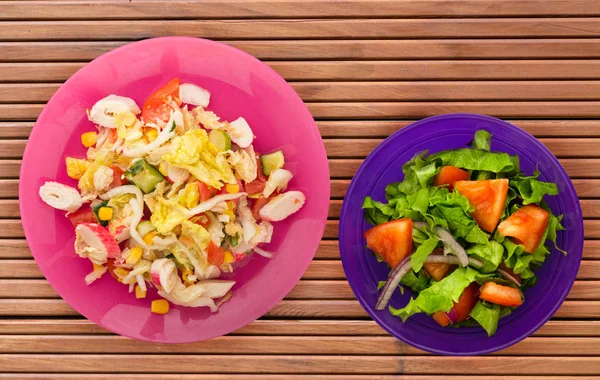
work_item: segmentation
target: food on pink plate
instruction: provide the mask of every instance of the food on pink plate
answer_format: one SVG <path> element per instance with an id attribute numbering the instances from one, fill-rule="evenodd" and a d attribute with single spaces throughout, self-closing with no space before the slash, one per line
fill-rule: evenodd
<path id="1" fill-rule="evenodd" d="M 67 175 L 76 181 L 76 187 L 50 181 L 40 187 L 39 194 L 43 201 L 56 209 L 65 211 L 75 230 L 75 253 L 93 263 L 93 271 L 84 278 L 88 286 L 108 272 L 116 280 L 127 285 L 136 298 L 145 298 L 149 287 L 155 287 L 163 299 L 152 301 L 151 311 L 160 314 L 168 313 L 170 303 L 190 307 L 208 307 L 214 312 L 231 297 L 234 281 L 219 280 L 220 275 L 234 271 L 236 263 L 253 253 L 269 258 L 275 254 L 260 247 L 271 242 L 274 226 L 270 223 L 283 220 L 300 210 L 306 201 L 301 191 L 286 191 L 294 174 L 284 168 L 285 158 L 281 150 L 263 155 L 256 153 L 252 144 L 255 138 L 249 123 L 242 117 L 228 123 L 208 109 L 211 93 L 195 84 L 181 82 L 175 78 L 153 93 L 140 108 L 133 99 L 112 94 L 98 101 L 88 112 L 88 117 L 96 126 L 97 131 L 82 133 L 81 142 L 88 149 L 85 157 L 66 157 Z"/>

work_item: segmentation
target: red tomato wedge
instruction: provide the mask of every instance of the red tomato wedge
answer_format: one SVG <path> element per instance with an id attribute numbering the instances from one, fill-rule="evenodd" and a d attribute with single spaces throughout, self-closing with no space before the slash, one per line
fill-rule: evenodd
<path id="1" fill-rule="evenodd" d="M 224 250 L 216 245 L 211 241 L 209 244 L 207 251 L 207 257 L 209 264 L 213 265 L 218 266 L 222 265 L 224 261 Z"/>
<path id="2" fill-rule="evenodd" d="M 460 298 L 458 303 L 455 303 L 453 309 L 456 314 L 456 322 L 464 321 L 468 318 L 469 314 L 472 310 L 478 301 L 478 297 L 479 287 L 476 283 L 472 283 L 466 288 Z"/>
<path id="3" fill-rule="evenodd" d="M 548 223 L 549 215 L 547 211 L 536 205 L 526 205 L 516 211 L 506 219 L 499 224 L 498 231 L 504 236 L 514 237 L 515 242 L 524 246 L 526 252 L 533 253 L 539 247 Z"/>
<path id="4" fill-rule="evenodd" d="M 86 223 L 97 223 L 96 217 L 89 204 L 84 205 L 75 212 L 68 215 L 68 219 L 69 219 L 75 228 L 78 224 Z"/>
<path id="5" fill-rule="evenodd" d="M 201 203 L 213 197 L 215 190 L 214 188 L 200 181 L 198 181 L 198 187 L 200 199 Z"/>
<path id="6" fill-rule="evenodd" d="M 452 190 L 455 182 L 460 181 L 469 180 L 469 174 L 468 172 L 453 166 L 443 166 L 440 170 L 438 174 L 434 176 L 433 181 L 433 186 L 437 186 L 450 185 L 446 187 L 450 190 Z"/>
<path id="7" fill-rule="evenodd" d="M 522 295 L 520 290 L 512 287 L 497 284 L 493 282 L 486 282 L 481 288 L 479 298 L 480 298 L 488 302 L 503 306 L 512 307 L 522 305 Z"/>
<path id="8" fill-rule="evenodd" d="M 245 190 L 247 194 L 252 195 L 262 193 L 265 187 L 266 183 L 266 182 L 261 181 L 257 179 L 245 185 Z"/>
<path id="9" fill-rule="evenodd" d="M 501 217 L 506 201 L 508 189 L 508 179 L 496 179 L 492 180 L 464 181 L 456 181 L 454 185 L 455 190 L 467 198 L 475 210 L 472 215 L 475 220 L 483 230 L 490 233 L 493 232 Z"/>
<path id="10" fill-rule="evenodd" d="M 167 103 L 169 97 L 178 104 L 180 104 L 179 93 L 180 80 L 178 78 L 174 78 L 164 86 L 153 93 L 145 102 L 142 109 L 142 117 L 147 122 L 154 122 L 158 120 L 168 121 L 171 113 L 171 107 Z"/>
<path id="11" fill-rule="evenodd" d="M 120 167 L 114 166 L 112 167 L 113 173 L 113 179 L 111 184 L 111 188 L 118 187 L 127 184 L 127 179 L 121 177 L 124 173 L 124 171 L 119 168 Z"/>
<path id="12" fill-rule="evenodd" d="M 432 316 L 435 321 L 443 327 L 453 323 L 457 323 L 466 320 L 469 316 L 470 313 L 478 301 L 478 294 L 479 288 L 476 283 L 472 283 L 465 289 L 460 297 L 458 302 L 454 304 L 453 308 L 447 313 L 441 311 L 435 312 Z"/>
<path id="13" fill-rule="evenodd" d="M 255 200 L 253 205 L 252 207 L 252 211 L 253 217 L 257 220 L 261 219 L 259 212 L 270 200 L 270 198 L 266 198 L 262 196 L 261 196 Z"/>
<path id="14" fill-rule="evenodd" d="M 441 280 L 456 266 L 451 264 L 445 263 L 432 263 L 424 262 L 423 267 L 427 272 L 434 280 L 439 282 Z M 432 255 L 443 255 L 443 250 L 439 248 L 433 251 Z"/>
<path id="15" fill-rule="evenodd" d="M 376 226 L 366 231 L 364 235 L 367 242 L 367 247 L 372 250 L 392 268 L 395 268 L 406 256 L 410 254 L 412 247 L 412 220 L 408 218 L 395 220 Z"/>

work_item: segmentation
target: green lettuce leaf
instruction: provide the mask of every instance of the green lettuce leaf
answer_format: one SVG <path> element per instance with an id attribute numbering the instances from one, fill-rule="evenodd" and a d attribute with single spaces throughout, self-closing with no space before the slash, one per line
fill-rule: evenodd
<path id="1" fill-rule="evenodd" d="M 424 187 L 428 187 L 428 184 L 437 173 L 439 170 L 433 162 L 431 163 L 423 158 L 427 153 L 426 151 L 417 155 L 405 164 L 404 164 L 402 169 L 405 177 L 403 181 L 397 184 L 397 190 L 407 195 L 415 193 Z"/>
<path id="2" fill-rule="evenodd" d="M 387 222 L 391 219 L 398 219 L 398 213 L 395 208 L 390 206 L 390 205 L 375 201 L 370 197 L 368 196 L 364 199 L 362 207 L 365 211 L 365 217 L 367 221 L 373 225 L 381 224 Z"/>
<path id="3" fill-rule="evenodd" d="M 413 271 L 417 272 L 421 270 L 425 261 L 438 244 L 439 240 L 436 236 L 432 235 L 420 245 L 417 248 L 411 257 L 411 266 Z"/>
<path id="4" fill-rule="evenodd" d="M 446 193 L 438 192 L 430 199 L 430 211 L 429 218 L 425 218 L 433 225 L 439 225 L 450 230 L 454 237 L 465 239 L 468 242 L 478 244 L 486 244 L 488 240 L 488 234 L 484 233 L 474 220 L 470 213 L 474 210 L 467 198 L 457 192 L 448 193 L 446 190 Z"/>
<path id="5" fill-rule="evenodd" d="M 475 306 L 469 315 L 482 326 L 485 330 L 489 336 L 494 335 L 497 329 L 498 323 L 500 316 L 500 310 L 502 308 L 498 305 L 489 304 L 479 301 Z"/>
<path id="6" fill-rule="evenodd" d="M 473 149 L 466 148 L 439 152 L 428 157 L 428 161 L 440 160 L 443 166 L 449 165 L 469 170 L 488 171 L 495 173 L 506 172 L 511 172 L 514 168 L 514 164 L 510 156 L 505 153 L 489 152 Z"/>
<path id="7" fill-rule="evenodd" d="M 504 247 L 499 243 L 491 239 L 487 244 L 477 244 L 470 247 L 466 251 L 469 256 L 473 256 L 478 259 L 482 261 L 485 265 L 479 270 L 482 272 L 491 272 L 496 270 L 498 266 L 502 261 L 503 256 L 504 252 Z"/>
<path id="8" fill-rule="evenodd" d="M 401 283 L 406 286 L 414 292 L 418 293 L 425 289 L 429 286 L 430 278 L 422 271 L 417 273 L 410 271 L 401 279 Z"/>
<path id="9" fill-rule="evenodd" d="M 540 181 L 537 179 L 540 174 L 537 170 L 530 176 L 524 176 L 520 174 L 511 179 L 510 184 L 511 188 L 514 188 L 519 194 L 521 196 L 523 205 L 537 203 L 541 202 L 545 195 L 557 195 L 559 191 L 557 185 L 553 183 Z"/>
<path id="10" fill-rule="evenodd" d="M 474 140 L 472 144 L 472 148 L 486 151 L 490 151 L 491 147 L 491 142 L 492 134 L 485 130 L 479 130 L 475 132 L 474 136 Z"/>
<path id="11" fill-rule="evenodd" d="M 458 301 L 464 290 L 470 283 L 474 281 L 479 272 L 471 267 L 457 269 L 439 282 L 435 282 L 429 287 L 420 292 L 416 299 L 411 298 L 409 302 L 404 308 L 396 309 L 390 306 L 389 309 L 392 315 L 401 317 L 403 321 L 416 313 L 423 312 L 431 314 L 437 311 L 443 311 L 448 312 L 453 306 L 454 302 Z"/>

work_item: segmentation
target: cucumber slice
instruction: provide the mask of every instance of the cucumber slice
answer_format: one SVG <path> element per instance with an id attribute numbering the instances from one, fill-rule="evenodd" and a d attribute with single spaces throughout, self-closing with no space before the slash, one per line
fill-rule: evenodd
<path id="1" fill-rule="evenodd" d="M 139 223 L 137 227 L 137 230 L 140 236 L 143 237 L 147 235 L 148 233 L 156 230 L 156 228 L 150 221 L 146 220 Z"/>
<path id="2" fill-rule="evenodd" d="M 284 156 L 282 151 L 278 149 L 278 151 L 268 154 L 260 156 L 262 167 L 263 173 L 267 176 L 271 174 L 275 170 L 282 168 L 284 166 L 285 162 Z"/>
<path id="3" fill-rule="evenodd" d="M 106 226 L 108 225 L 108 221 L 102 220 L 99 217 L 98 213 L 100 209 L 100 208 L 105 207 L 108 205 L 108 201 L 104 201 L 99 203 L 94 206 L 92 206 L 92 210 L 99 224 L 103 225 L 101 226 Z"/>
<path id="4" fill-rule="evenodd" d="M 144 159 L 140 159 L 133 164 L 125 173 L 125 177 L 131 182 L 141 189 L 145 193 L 149 193 L 153 191 L 158 183 L 162 182 L 165 178 L 156 168 L 151 165 Z"/>
<path id="5" fill-rule="evenodd" d="M 228 133 L 222 130 L 216 129 L 212 129 L 208 135 L 211 143 L 216 147 L 217 151 L 221 152 L 226 151 L 231 149 L 231 139 Z"/>

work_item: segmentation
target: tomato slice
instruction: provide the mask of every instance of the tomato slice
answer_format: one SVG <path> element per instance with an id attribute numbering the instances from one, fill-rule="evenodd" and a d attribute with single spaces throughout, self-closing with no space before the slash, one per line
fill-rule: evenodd
<path id="1" fill-rule="evenodd" d="M 423 267 L 427 272 L 435 281 L 439 281 L 446 277 L 449 272 L 456 266 L 451 264 L 445 263 L 427 263 L 427 262 L 423 264 Z M 443 255 L 443 250 L 439 248 L 433 251 L 432 255 Z"/>
<path id="2" fill-rule="evenodd" d="M 469 180 L 469 174 L 468 172 L 453 166 L 443 166 L 440 170 L 438 174 L 434 176 L 433 181 L 433 186 L 440 186 L 447 185 L 448 189 L 452 190 L 455 182 L 460 181 Z"/>
<path id="3" fill-rule="evenodd" d="M 458 302 L 454 304 L 453 309 L 456 314 L 456 322 L 460 322 L 466 320 L 474 307 L 478 301 L 478 297 L 479 287 L 476 283 L 472 283 L 464 290 Z"/>
<path id="4" fill-rule="evenodd" d="M 119 282 L 121 282 L 119 278 L 115 273 L 114 270 L 115 270 L 114 259 L 107 259 L 107 269 L 110 274 L 113 278 Z"/>
<path id="5" fill-rule="evenodd" d="M 224 250 L 216 245 L 211 241 L 209 244 L 207 251 L 207 256 L 208 262 L 212 265 L 219 266 L 223 264 L 224 260 Z"/>
<path id="6" fill-rule="evenodd" d="M 253 216 L 256 220 L 260 219 L 260 215 L 259 213 L 262 208 L 270 201 L 270 198 L 266 198 L 262 196 L 261 196 L 254 201 L 254 205 L 252 207 L 252 212 Z"/>
<path id="7" fill-rule="evenodd" d="M 478 294 L 479 288 L 476 283 L 472 283 L 465 289 L 460 297 L 458 302 L 456 302 L 450 312 L 446 313 L 439 311 L 433 314 L 432 316 L 435 321 L 443 327 L 447 326 L 448 324 L 457 323 L 466 320 L 469 316 L 470 313 L 478 301 Z M 450 314 L 453 314 L 452 318 L 449 317 Z"/>
<path id="8" fill-rule="evenodd" d="M 118 167 L 117 166 L 113 166 L 112 168 L 113 172 L 113 179 L 111 185 L 111 187 L 118 187 L 128 183 L 127 179 L 121 177 L 124 173 L 124 171 Z"/>
<path id="9" fill-rule="evenodd" d="M 214 188 L 200 181 L 198 181 L 198 188 L 201 202 L 203 202 L 213 197 L 214 193 Z"/>
<path id="10" fill-rule="evenodd" d="M 491 303 L 497 304 L 503 306 L 512 307 L 522 305 L 522 295 L 520 290 L 509 286 L 500 285 L 493 282 L 486 282 L 481 288 L 479 298 Z"/>
<path id="11" fill-rule="evenodd" d="M 412 220 L 408 218 L 403 218 L 378 225 L 366 231 L 364 235 L 367 242 L 367 246 L 381 258 L 388 263 L 391 268 L 395 268 L 406 256 L 410 254 L 412 247 Z"/>
<path id="12" fill-rule="evenodd" d="M 84 205 L 75 212 L 68 215 L 68 219 L 69 219 L 75 228 L 78 224 L 86 223 L 97 223 L 96 217 L 94 213 L 89 205 Z"/>
<path id="13" fill-rule="evenodd" d="M 472 215 L 475 220 L 483 230 L 490 233 L 493 232 L 501 217 L 505 205 L 508 189 L 508 179 L 496 179 L 492 180 L 464 181 L 456 181 L 454 185 L 455 190 L 467 198 L 475 210 Z"/>
<path id="14" fill-rule="evenodd" d="M 167 121 L 170 119 L 171 107 L 168 103 L 169 97 L 178 104 L 180 104 L 179 93 L 180 80 L 178 78 L 174 78 L 161 88 L 154 92 L 146 101 L 142 109 L 142 117 L 147 122 L 154 122 L 158 120 Z"/>
<path id="15" fill-rule="evenodd" d="M 257 179 L 245 185 L 245 189 L 246 193 L 250 195 L 262 193 L 265 187 L 266 182 L 263 182 Z"/>
<path id="16" fill-rule="evenodd" d="M 539 247 L 548 223 L 549 215 L 547 211 L 536 205 L 531 204 L 522 207 L 516 211 L 506 219 L 499 224 L 498 231 L 504 236 L 509 236 L 514 238 L 515 242 L 524 246 L 526 252 L 533 253 Z"/>

